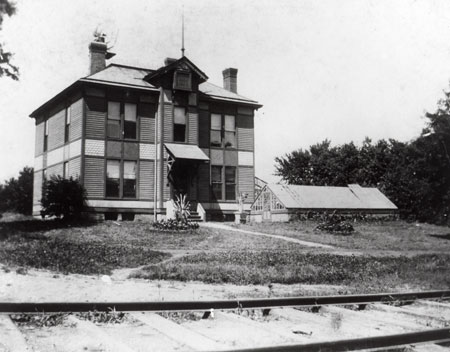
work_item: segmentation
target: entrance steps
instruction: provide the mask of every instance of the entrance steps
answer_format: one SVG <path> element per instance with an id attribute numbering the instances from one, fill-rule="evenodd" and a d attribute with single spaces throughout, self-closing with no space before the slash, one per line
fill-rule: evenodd
<path id="1" fill-rule="evenodd" d="M 202 222 L 202 218 L 201 217 L 197 211 L 190 211 L 190 215 L 188 217 L 188 221 L 193 222 Z"/>

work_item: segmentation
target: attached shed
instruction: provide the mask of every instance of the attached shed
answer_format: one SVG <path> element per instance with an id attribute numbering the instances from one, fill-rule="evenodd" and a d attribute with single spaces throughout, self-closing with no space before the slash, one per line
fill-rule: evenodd
<path id="1" fill-rule="evenodd" d="M 374 215 L 393 215 L 398 212 L 398 208 L 381 192 L 376 188 L 362 187 L 357 184 L 348 185 L 347 187 L 309 186 L 274 184 L 267 184 L 262 190 L 251 207 L 250 219 L 257 222 L 266 221 L 278 222 L 289 221 L 292 215 L 298 213 L 334 211 L 345 214 L 360 213 Z"/>

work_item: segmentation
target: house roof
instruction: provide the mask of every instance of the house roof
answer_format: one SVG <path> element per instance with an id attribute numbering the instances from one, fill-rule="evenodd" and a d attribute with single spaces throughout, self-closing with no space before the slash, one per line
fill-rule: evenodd
<path id="1" fill-rule="evenodd" d="M 154 77 L 160 76 L 172 70 L 176 69 L 179 65 L 184 64 L 191 69 L 198 75 L 202 82 L 206 81 L 208 78 L 206 74 L 198 68 L 195 64 L 190 61 L 187 57 L 184 56 L 179 59 L 167 65 L 163 66 L 157 70 L 150 73 L 145 77 L 145 80 L 151 81 Z"/>
<path id="2" fill-rule="evenodd" d="M 82 82 L 94 84 L 108 85 L 115 86 L 132 88 L 151 91 L 159 91 L 156 87 L 144 80 L 145 77 L 158 71 L 150 69 L 136 67 L 117 64 L 109 64 L 106 68 L 96 73 L 80 79 L 50 99 L 30 114 L 30 118 L 38 115 L 40 111 L 46 107 Z M 258 108 L 262 106 L 256 101 L 232 92 L 208 82 L 204 82 L 199 85 L 199 89 L 202 94 L 210 99 L 215 100 L 251 105 Z"/>
<path id="3" fill-rule="evenodd" d="M 171 143 L 165 143 L 164 145 L 171 156 L 177 159 L 199 160 L 200 161 L 208 161 L 210 160 L 206 154 L 196 145 L 181 144 Z"/>
<path id="4" fill-rule="evenodd" d="M 381 192 L 376 188 L 372 188 L 362 187 L 358 185 L 350 185 L 347 187 L 310 186 L 272 184 L 266 185 L 286 208 L 313 209 L 378 209 L 397 210 L 398 208 Z"/>

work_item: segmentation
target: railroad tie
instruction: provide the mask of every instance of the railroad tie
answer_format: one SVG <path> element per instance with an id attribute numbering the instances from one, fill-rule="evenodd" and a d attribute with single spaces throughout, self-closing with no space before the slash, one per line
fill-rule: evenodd
<path id="1" fill-rule="evenodd" d="M 223 350 L 227 348 L 227 346 L 225 346 L 216 341 L 189 329 L 159 315 L 154 313 L 130 313 L 134 318 L 146 324 L 173 340 L 189 348 L 199 351 Z"/>

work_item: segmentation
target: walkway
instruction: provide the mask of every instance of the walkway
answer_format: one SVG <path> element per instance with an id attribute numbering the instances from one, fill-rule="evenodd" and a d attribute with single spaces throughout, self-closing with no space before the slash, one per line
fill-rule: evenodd
<path id="1" fill-rule="evenodd" d="M 252 235 L 269 237 L 278 239 L 298 244 L 309 247 L 312 247 L 328 249 L 333 249 L 333 246 L 312 242 L 300 240 L 284 236 L 259 232 L 250 231 L 237 228 L 221 223 L 209 222 L 203 222 L 199 225 L 206 227 L 219 229 L 238 232 Z"/>

